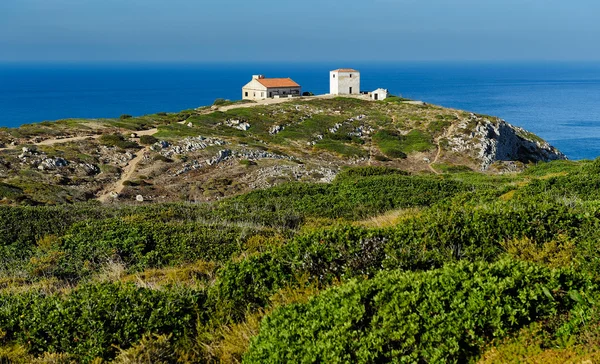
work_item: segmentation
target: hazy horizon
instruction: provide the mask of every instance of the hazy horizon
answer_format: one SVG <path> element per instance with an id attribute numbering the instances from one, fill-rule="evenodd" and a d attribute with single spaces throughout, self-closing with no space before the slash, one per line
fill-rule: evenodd
<path id="1" fill-rule="evenodd" d="M 438 0 L 349 0 L 341 4 L 332 0 L 305 0 L 301 2 L 224 0 L 207 3 L 189 0 L 106 0 L 101 2 L 74 0 L 2 0 L 0 6 L 0 62 L 125 62 L 129 63 L 300 62 L 361 62 L 370 61 L 393 62 L 443 62 L 600 61 L 600 49 L 592 46 L 600 31 L 600 24 L 596 20 L 600 4 L 589 0 L 580 0 L 577 5 L 551 0 L 494 0 L 483 2 L 475 0 L 457 0 L 453 2 Z"/>

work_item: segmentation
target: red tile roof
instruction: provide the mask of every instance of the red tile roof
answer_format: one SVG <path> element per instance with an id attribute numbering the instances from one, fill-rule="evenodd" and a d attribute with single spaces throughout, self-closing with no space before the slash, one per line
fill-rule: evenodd
<path id="1" fill-rule="evenodd" d="M 358 73 L 360 72 L 354 69 L 337 69 L 332 72 L 354 72 Z"/>
<path id="2" fill-rule="evenodd" d="M 299 87 L 301 86 L 292 80 L 293 79 L 287 78 L 259 78 L 261 79 L 257 79 L 257 81 L 267 88 L 274 88 L 295 87 Z"/>

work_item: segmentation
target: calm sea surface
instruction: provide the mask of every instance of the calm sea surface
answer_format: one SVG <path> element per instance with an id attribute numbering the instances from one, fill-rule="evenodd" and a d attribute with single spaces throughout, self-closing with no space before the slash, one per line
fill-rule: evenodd
<path id="1" fill-rule="evenodd" d="M 122 114 L 140 115 L 164 111 L 174 111 L 211 104 L 216 98 L 240 99 L 242 86 L 249 81 L 252 74 L 264 74 L 268 77 L 291 77 L 303 86 L 303 90 L 317 94 L 328 93 L 328 70 L 343 67 L 353 67 L 361 70 L 362 90 L 372 90 L 379 87 L 387 88 L 394 94 L 431 103 L 502 117 L 511 123 L 525 128 L 539 135 L 561 150 L 571 159 L 592 159 L 600 156 L 600 63 L 424 63 L 280 64 L 209 64 L 187 65 L 168 64 L 158 65 L 139 64 L 101 65 L 31 65 L 0 64 L 0 126 L 17 126 L 27 123 L 66 118 L 90 118 L 117 117 Z"/>

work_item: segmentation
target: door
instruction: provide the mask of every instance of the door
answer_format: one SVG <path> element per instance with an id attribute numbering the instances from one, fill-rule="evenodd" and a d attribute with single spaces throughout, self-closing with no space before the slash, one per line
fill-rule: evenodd
<path id="1" fill-rule="evenodd" d="M 350 87 L 349 90 L 349 94 L 352 94 L 352 87 Z"/>
<path id="2" fill-rule="evenodd" d="M 378 95 L 376 92 L 374 95 L 374 100 L 378 101 L 376 100 L 378 100 Z"/>

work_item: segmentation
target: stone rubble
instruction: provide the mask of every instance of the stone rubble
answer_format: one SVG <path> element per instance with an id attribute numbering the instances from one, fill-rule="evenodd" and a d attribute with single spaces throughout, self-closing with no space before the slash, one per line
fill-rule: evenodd
<path id="1" fill-rule="evenodd" d="M 175 172 L 172 176 L 179 176 L 185 173 L 211 166 L 215 166 L 225 161 L 236 159 L 245 159 L 253 161 L 264 159 L 293 160 L 295 159 L 289 156 L 281 155 L 259 150 L 249 150 L 233 151 L 229 149 L 225 149 L 219 151 L 215 157 L 205 160 L 204 163 L 197 160 L 194 160 L 183 165 L 183 168 Z"/>
<path id="2" fill-rule="evenodd" d="M 265 168 L 262 168 L 246 176 L 242 181 L 243 183 L 247 183 L 249 187 L 253 189 L 270 187 L 274 185 L 273 181 L 282 178 L 296 181 L 305 179 L 322 183 L 329 183 L 333 181 L 338 172 L 333 169 L 325 167 L 319 167 L 311 170 L 304 165 L 276 165 Z"/>
<path id="3" fill-rule="evenodd" d="M 342 127 L 342 124 L 340 123 L 336 123 L 333 127 L 328 129 L 330 133 L 334 134 L 338 132 L 337 131 Z"/>
<path id="4" fill-rule="evenodd" d="M 238 119 L 227 119 L 224 124 L 229 127 L 244 131 L 247 131 L 251 126 L 249 123 Z"/>
<path id="5" fill-rule="evenodd" d="M 203 150 L 211 146 L 223 146 L 227 144 L 226 142 L 220 139 L 207 137 L 197 136 L 199 137 L 192 137 L 186 138 L 173 145 L 162 141 L 155 144 L 151 147 L 152 150 L 157 151 L 165 157 L 170 158 L 174 156 Z"/>

